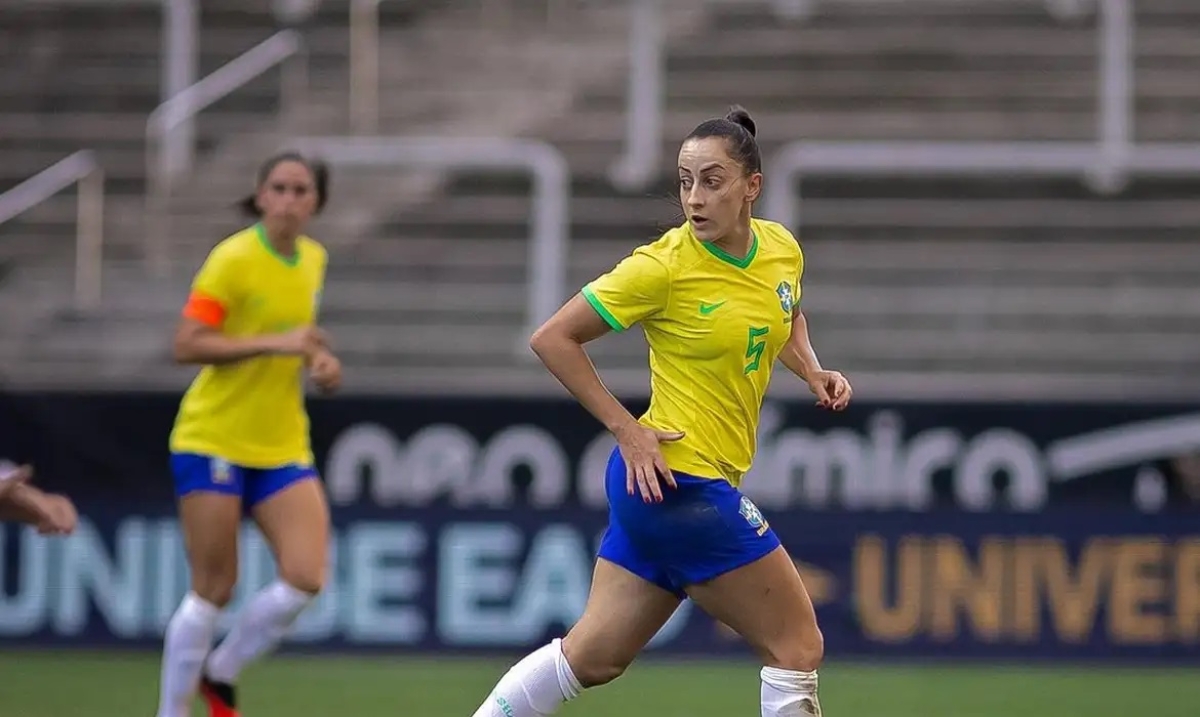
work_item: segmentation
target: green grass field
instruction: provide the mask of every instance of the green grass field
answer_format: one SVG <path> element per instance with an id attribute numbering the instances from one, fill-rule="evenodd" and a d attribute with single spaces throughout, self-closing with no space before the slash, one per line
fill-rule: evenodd
<path id="1" fill-rule="evenodd" d="M 1193 717 L 1200 713 L 1200 681 L 1195 670 L 1058 668 L 1054 667 L 913 667 L 833 664 L 822 671 L 822 700 L 826 717 L 1096 717 L 1102 715 L 1144 715 L 1148 717 Z M 277 657 L 250 671 L 243 681 L 242 705 L 244 717 L 469 717 L 506 665 L 503 660 L 312 658 Z M 0 715 L 14 717 L 154 717 L 157 683 L 156 654 L 23 652 L 0 652 Z M 756 664 L 675 663 L 645 660 L 614 684 L 585 695 L 558 713 L 566 717 L 752 717 L 758 715 L 758 681 Z"/>

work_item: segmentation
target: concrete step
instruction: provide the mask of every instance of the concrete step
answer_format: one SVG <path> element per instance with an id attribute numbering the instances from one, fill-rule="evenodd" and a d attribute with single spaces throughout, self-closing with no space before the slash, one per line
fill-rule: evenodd
<path id="1" fill-rule="evenodd" d="M 978 64 L 995 67 L 998 60 L 1013 61 L 1016 69 L 1038 60 L 1057 66 L 1061 61 L 1071 66 L 1094 60 L 1097 53 L 1096 28 L 1092 22 L 1082 26 L 1058 23 L 1044 14 L 1034 27 L 988 24 L 965 33 L 949 15 L 938 19 L 936 26 L 919 13 L 897 13 L 882 23 L 848 21 L 838 26 L 828 19 L 797 26 L 776 23 L 767 27 L 723 28 L 703 44 L 671 48 L 672 61 L 684 66 L 700 65 L 719 56 L 736 65 L 747 58 L 782 60 L 822 57 L 830 60 L 836 66 L 841 58 L 859 58 L 879 64 L 886 71 L 887 65 L 881 62 L 885 56 L 954 56 L 954 69 Z M 1137 27 L 1135 45 L 1140 60 L 1171 58 L 1200 60 L 1200 26 L 1181 23 L 1173 26 Z"/>
<path id="2" fill-rule="evenodd" d="M 87 144 L 105 144 L 110 142 L 120 146 L 134 145 L 144 146 L 148 114 L 137 112 L 84 111 L 60 115 L 6 110 L 0 113 L 0 133 L 7 139 L 35 144 L 70 139 L 91 139 Z M 246 127 L 246 114 L 213 110 L 204 112 L 197 116 L 197 129 L 201 136 L 208 134 L 216 136 L 225 135 Z"/>
<path id="3" fill-rule="evenodd" d="M 1125 330 L 1103 333 L 1093 331 L 1065 331 L 1056 326 L 1043 331 L 1033 327 L 999 329 L 993 328 L 948 330 L 935 328 L 881 327 L 870 330 L 817 322 L 810 326 L 810 333 L 826 364 L 851 366 L 868 370 L 940 370 L 945 368 L 974 366 L 991 371 L 1014 369 L 1035 372 L 1056 367 L 1062 369 L 1071 367 L 1081 372 L 1119 371 L 1123 367 L 1140 366 L 1140 370 L 1179 374 L 1190 373 L 1200 352 L 1200 340 L 1193 335 L 1149 331 L 1134 333 Z M 591 354 L 612 358 L 613 365 L 630 366 L 645 360 L 645 350 L 635 342 L 597 342 Z"/>
<path id="4" fill-rule="evenodd" d="M 1021 286 L 996 281 L 993 285 L 963 284 L 932 287 L 909 284 L 882 286 L 839 283 L 833 273 L 806 282 L 803 307 L 817 322 L 865 330 L 907 327 L 950 332 L 970 326 L 997 329 L 1051 328 L 1141 332 L 1149 330 L 1186 335 L 1200 330 L 1200 290 L 1190 286 L 1161 286 L 1138 284 L 1119 286 Z M 404 330 L 431 324 L 454 324 L 471 321 L 515 327 L 523 324 L 527 290 L 514 283 L 470 284 L 405 282 L 401 285 L 333 280 L 327 283 L 321 321 L 333 326 L 372 325 L 383 331 Z M 145 306 L 136 294 L 108 296 L 104 312 L 109 319 L 135 321 L 171 327 L 177 318 L 182 295 L 169 304 Z"/>
<path id="5" fill-rule="evenodd" d="M 797 197 L 803 223 L 808 227 L 900 227 L 981 229 L 1093 229 L 1106 232 L 1185 228 L 1200 225 L 1200 205 L 1184 200 L 1144 201 L 1124 201 L 1014 200 L 808 199 Z M 570 206 L 571 223 L 592 230 L 607 227 L 625 228 L 661 224 L 665 229 L 683 222 L 679 202 L 670 195 L 639 197 L 590 197 L 573 199 Z M 460 224 L 470 236 L 469 226 L 505 223 L 528 225 L 532 207 L 528 197 L 478 196 L 452 195 L 397 220 L 397 226 L 404 227 L 426 224 Z"/>
<path id="6" fill-rule="evenodd" d="M 1187 273 L 1191 263 L 1200 260 L 1200 246 L 1193 242 L 1158 242 L 1134 232 L 1106 241 L 1097 241 L 1086 232 L 1060 234 L 1057 241 L 1013 242 L 995 234 L 982 235 L 962 230 L 939 239 L 917 238 L 895 241 L 888 238 L 864 239 L 848 231 L 801 239 L 808 262 L 819 271 L 836 270 L 891 271 L 895 273 L 944 271 L 950 275 L 961 271 L 1007 273 L 1017 282 L 1031 275 L 1094 276 L 1101 278 L 1148 275 L 1161 282 L 1164 273 Z M 357 278 L 376 271 L 458 269 L 526 270 L 529 263 L 529 245 L 526 239 L 502 240 L 461 237 L 452 241 L 415 235 L 389 238 L 361 245 L 351 252 L 331 254 L 330 277 L 344 271 Z M 616 237 L 605 240 L 574 240 L 568 249 L 568 263 L 574 270 L 595 271 L 612 265 L 636 246 L 653 238 Z"/>
<path id="7" fill-rule="evenodd" d="M 770 107 L 747 106 L 755 119 L 764 142 L 777 143 L 794 139 L 879 141 L 883 140 L 1012 141 L 1093 140 L 1096 135 L 1095 113 L 1084 108 L 1071 112 L 1032 109 L 1005 113 L 965 110 L 940 112 L 892 109 L 840 111 L 804 110 L 777 111 Z M 557 125 L 547 134 L 564 152 L 568 152 L 573 165 L 606 167 L 614 161 L 624 142 L 623 110 L 597 108 L 574 116 L 570 122 Z M 663 152 L 668 158 L 676 155 L 681 141 L 702 121 L 725 114 L 727 104 L 708 103 L 702 107 L 684 108 L 669 107 L 663 119 Z M 1147 140 L 1173 136 L 1181 129 L 1178 119 L 1147 118 L 1138 124 L 1138 136 Z"/>
<path id="8" fill-rule="evenodd" d="M 1130 234 L 1147 231 L 1180 229 L 1192 226 L 1200 216 L 1200 208 L 1183 201 L 1057 200 L 973 200 L 805 199 L 801 197 L 798 205 L 804 227 L 864 228 L 875 227 L 979 230 L 1014 229 L 1038 231 L 1091 229 L 1109 235 L 1119 232 Z"/>
<path id="9" fill-rule="evenodd" d="M 669 104 L 738 97 L 741 103 L 749 105 L 757 98 L 811 103 L 830 104 L 851 99 L 872 98 L 880 105 L 898 101 L 929 102 L 953 100 L 997 102 L 1002 101 L 1094 102 L 1097 94 L 1094 70 L 1053 71 L 1011 69 L 963 70 L 956 69 L 892 72 L 882 76 L 875 71 L 829 69 L 818 72 L 786 70 L 763 72 L 721 67 L 708 70 L 678 70 L 671 75 L 666 89 Z M 1196 67 L 1141 69 L 1134 78 L 1137 97 L 1145 99 L 1180 100 L 1200 94 L 1194 83 Z M 625 88 L 614 87 L 609 101 L 624 103 Z"/>
<path id="10" fill-rule="evenodd" d="M 837 109 L 778 107 L 773 103 L 763 106 L 745 105 L 755 117 L 763 143 L 792 139 L 837 139 L 875 141 L 892 139 L 935 140 L 1001 140 L 1022 141 L 1095 139 L 1097 130 L 1094 106 L 1082 102 L 1072 111 L 1031 107 L 1002 112 L 963 108 L 942 111 L 934 107 L 908 108 L 880 106 L 870 109 L 841 110 Z M 624 142 L 624 106 L 600 103 L 587 106 L 568 122 L 557 125 L 546 134 L 566 149 L 579 153 L 610 152 Z M 667 106 L 663 119 L 664 147 L 671 147 L 671 156 L 678 150 L 678 143 L 702 121 L 724 114 L 728 100 L 687 105 L 679 101 Z M 1146 110 L 1137 116 L 1136 137 L 1141 141 L 1179 141 L 1200 138 L 1193 122 L 1189 132 L 1183 113 Z"/>
<path id="11" fill-rule="evenodd" d="M 927 272 L 970 273 L 961 280 L 969 283 L 984 274 L 1006 275 L 1014 285 L 1048 275 L 1065 282 L 1076 276 L 1103 281 L 1125 278 L 1133 280 L 1140 276 L 1154 282 L 1165 282 L 1168 274 L 1180 274 L 1200 258 L 1200 247 L 1191 242 L 1159 242 L 1131 232 L 1124 240 L 1102 241 L 1089 240 L 1087 232 L 1073 234 L 1074 241 L 1062 236 L 1056 241 L 1020 242 L 963 232 L 960 239 L 891 241 L 885 238 L 861 239 L 849 233 L 831 234 L 818 239 L 802 239 L 807 259 L 818 276 L 821 270 L 890 272 L 899 275 Z"/>

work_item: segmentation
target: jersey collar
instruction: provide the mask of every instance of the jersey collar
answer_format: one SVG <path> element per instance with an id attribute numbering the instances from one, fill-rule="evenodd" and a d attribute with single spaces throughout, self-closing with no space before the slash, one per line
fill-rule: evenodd
<path id="1" fill-rule="evenodd" d="M 718 259 L 735 267 L 740 269 L 744 269 L 748 268 L 756 256 L 759 244 L 757 233 L 751 227 L 752 242 L 748 252 L 744 258 L 737 258 L 722 249 L 711 242 L 707 242 L 699 240 L 689 226 L 689 231 L 696 240 L 711 254 Z"/>
<path id="2" fill-rule="evenodd" d="M 298 244 L 295 254 L 291 257 L 286 257 L 279 252 L 271 243 L 267 235 L 264 225 L 260 222 L 255 224 L 254 229 L 263 248 L 274 257 L 289 267 L 294 267 L 299 263 L 300 254 Z"/>

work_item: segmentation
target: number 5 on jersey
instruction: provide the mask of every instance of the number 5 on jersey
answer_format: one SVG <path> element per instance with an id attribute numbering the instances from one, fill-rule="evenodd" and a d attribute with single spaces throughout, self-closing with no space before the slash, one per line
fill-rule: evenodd
<path id="1" fill-rule="evenodd" d="M 765 349 L 765 341 L 764 337 L 769 333 L 769 327 L 756 327 L 749 327 L 747 348 L 746 353 L 747 364 L 744 370 L 744 376 L 759 369 L 762 355 Z"/>

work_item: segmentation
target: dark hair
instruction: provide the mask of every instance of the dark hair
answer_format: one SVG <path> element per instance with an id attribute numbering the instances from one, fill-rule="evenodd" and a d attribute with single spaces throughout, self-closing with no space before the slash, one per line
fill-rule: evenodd
<path id="1" fill-rule="evenodd" d="M 756 138 L 756 124 L 746 109 L 739 105 L 733 105 L 724 118 L 706 120 L 696 127 L 685 139 L 718 137 L 726 139 L 730 156 L 740 163 L 748 173 L 762 172 L 761 154 Z"/>
<path id="2" fill-rule="evenodd" d="M 317 197 L 316 210 L 318 214 L 327 202 L 329 194 L 329 172 L 326 164 L 320 161 L 311 159 L 296 151 L 285 151 L 268 158 L 260 167 L 256 176 L 255 191 L 238 202 L 237 207 L 250 217 L 261 218 L 262 214 L 257 205 L 257 193 L 278 165 L 285 162 L 296 162 L 306 167 L 312 175 Z"/>

